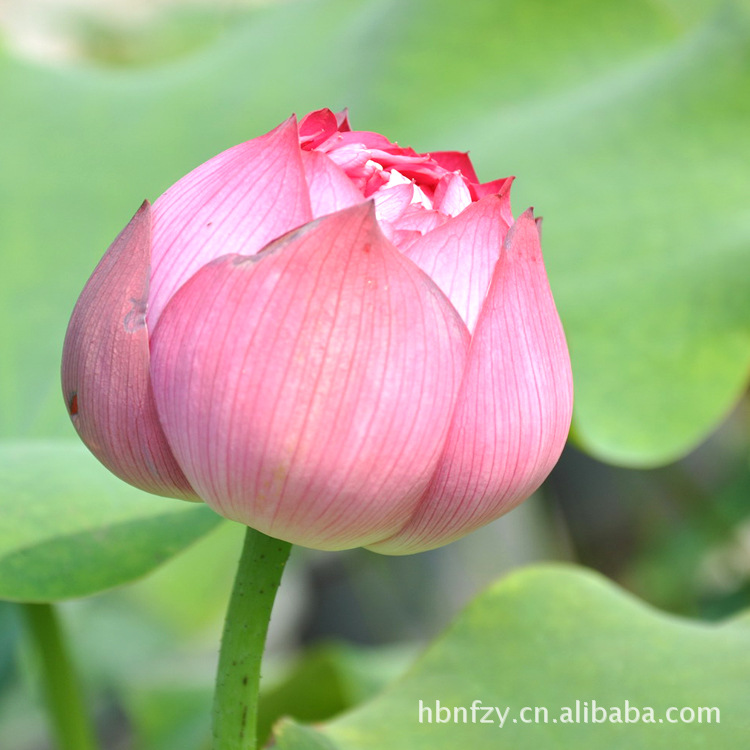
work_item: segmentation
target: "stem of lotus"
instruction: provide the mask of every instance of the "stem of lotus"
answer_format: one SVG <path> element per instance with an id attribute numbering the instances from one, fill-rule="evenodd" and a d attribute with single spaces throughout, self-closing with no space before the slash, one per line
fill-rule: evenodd
<path id="1" fill-rule="evenodd" d="M 86 712 L 80 688 L 60 625 L 57 613 L 51 604 L 27 604 L 22 605 L 25 622 L 39 658 L 43 690 L 53 730 L 60 750 L 96 750 L 98 743 Z"/>
<path id="2" fill-rule="evenodd" d="M 255 750 L 257 746 L 257 712 L 261 662 L 273 603 L 291 547 L 289 543 L 269 537 L 248 527 L 227 614 L 220 652 L 213 711 L 213 750 Z"/>

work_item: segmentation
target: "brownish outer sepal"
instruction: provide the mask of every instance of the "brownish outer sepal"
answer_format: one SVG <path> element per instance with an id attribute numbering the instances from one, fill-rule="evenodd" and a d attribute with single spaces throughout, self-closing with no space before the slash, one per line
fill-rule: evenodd
<path id="1" fill-rule="evenodd" d="M 72 421 L 82 440 L 97 458 L 111 471 L 126 482 L 153 494 L 190 499 L 198 499 L 175 459 L 164 435 L 157 413 L 150 380 L 149 334 L 146 323 L 150 276 L 151 206 L 146 200 L 133 218 L 111 245 L 86 284 L 73 311 L 64 342 L 62 364 L 62 381 L 63 393 Z"/>

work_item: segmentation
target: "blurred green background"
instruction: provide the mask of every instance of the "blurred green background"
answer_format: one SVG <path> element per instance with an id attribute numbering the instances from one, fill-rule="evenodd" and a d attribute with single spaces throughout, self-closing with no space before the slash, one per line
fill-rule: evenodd
<path id="1" fill-rule="evenodd" d="M 358 550 L 334 554 L 295 550 L 272 623 L 266 715 L 294 706 L 323 680 L 321 717 L 362 697 L 404 666 L 412 649 L 438 632 L 479 589 L 510 569 L 538 560 L 573 560 L 597 569 L 658 608 L 713 620 L 750 606 L 750 413 L 745 392 L 750 361 L 750 6 L 746 0 L 469 0 L 320 0 L 244 3 L 7 1 L 0 6 L 0 303 L 4 324 L 0 328 L 0 508 L 0 594 L 9 599 L 18 576 L 21 522 L 13 516 L 20 495 L 44 496 L 45 533 L 24 542 L 30 550 L 58 540 L 56 524 L 71 534 L 89 534 L 84 505 L 105 496 L 117 510 L 118 482 L 97 474 L 72 521 L 70 443 L 75 439 L 58 390 L 61 341 L 76 297 L 103 251 L 145 197 L 153 200 L 173 181 L 218 151 L 269 130 L 292 112 L 349 107 L 354 128 L 378 131 L 419 151 L 468 149 L 483 180 L 515 174 L 514 212 L 532 205 L 544 218 L 544 249 L 550 280 L 569 340 L 577 390 L 572 444 L 540 493 L 510 515 L 448 548 L 394 560 Z M 207 747 L 208 712 L 220 625 L 241 540 L 241 529 L 198 514 L 153 554 L 150 566 L 209 531 L 189 549 L 141 582 L 63 604 L 62 611 L 108 749 L 191 750 Z M 35 676 L 15 604 L 0 604 L 0 748 L 36 750 L 49 747 Z M 157 541 L 172 522 L 170 500 L 152 499 L 141 517 L 142 495 L 129 507 Z M 387 649 L 387 655 L 341 647 L 313 652 L 292 681 L 275 687 L 303 648 L 333 640 Z M 73 586 L 76 551 L 52 583 Z M 84 545 L 74 549 L 95 559 L 102 549 Z M 112 528 L 133 519 L 106 518 Z M 52 585 L 41 575 L 27 586 Z M 129 536 L 117 536 L 125 555 Z M 141 574 L 135 559 L 128 577 Z"/>

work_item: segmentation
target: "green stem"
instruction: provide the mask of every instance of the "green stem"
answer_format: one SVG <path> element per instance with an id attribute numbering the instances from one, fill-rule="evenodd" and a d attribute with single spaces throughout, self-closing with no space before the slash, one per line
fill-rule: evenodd
<path id="1" fill-rule="evenodd" d="M 255 750 L 257 746 L 257 711 L 261 662 L 273 603 L 291 547 L 290 543 L 271 538 L 248 527 L 226 618 L 220 653 L 213 712 L 213 750 Z"/>
<path id="2" fill-rule="evenodd" d="M 80 688 L 65 641 L 56 612 L 51 604 L 22 604 L 27 628 L 39 657 L 44 694 L 53 727 L 60 750 L 95 750 L 98 745 L 92 728 L 87 716 Z"/>

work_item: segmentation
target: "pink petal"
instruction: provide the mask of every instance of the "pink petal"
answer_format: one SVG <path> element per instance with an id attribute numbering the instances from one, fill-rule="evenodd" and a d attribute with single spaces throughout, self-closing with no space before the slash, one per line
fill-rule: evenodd
<path id="1" fill-rule="evenodd" d="M 413 184 L 410 181 L 405 184 L 397 184 L 390 187 L 384 187 L 377 191 L 373 196 L 374 203 L 377 217 L 380 221 L 392 223 L 396 221 L 412 204 L 415 193 Z"/>
<path id="2" fill-rule="evenodd" d="M 176 457 L 202 497 L 221 514 L 283 539 L 310 547 L 333 549 L 353 547 L 391 535 L 407 522 L 435 469 L 447 432 L 466 359 L 468 333 L 448 301 L 412 263 L 402 257 L 381 233 L 369 202 L 309 223 L 251 258 L 225 257 L 202 269 L 169 301 L 152 341 L 154 386 L 160 415 Z"/>
<path id="3" fill-rule="evenodd" d="M 349 178 L 353 180 L 361 187 L 376 173 L 382 173 L 382 168 L 371 160 L 369 151 L 361 144 L 354 144 L 327 151 L 321 151 L 343 171 Z"/>
<path id="4" fill-rule="evenodd" d="M 358 186 L 362 191 L 366 198 L 373 197 L 376 192 L 389 183 L 389 174 L 383 170 L 372 166 L 371 171 L 356 181 Z"/>
<path id="5" fill-rule="evenodd" d="M 424 233 L 433 229 L 445 220 L 444 216 L 435 211 L 425 208 L 423 204 L 426 200 L 424 194 L 414 183 L 402 177 L 405 182 L 391 180 L 393 186 L 381 188 L 372 196 L 375 204 L 376 216 L 385 235 L 402 252 L 413 244 Z"/>
<path id="6" fill-rule="evenodd" d="M 153 209 L 152 273 L 148 323 L 152 330 L 171 295 L 203 265 L 224 254 L 235 253 L 251 255 L 282 234 L 310 220 L 312 215 L 298 141 L 296 122 L 291 118 L 268 134 L 231 148 L 198 167 L 169 188 L 155 203 Z"/>
<path id="7" fill-rule="evenodd" d="M 506 202 L 507 212 L 505 216 L 508 223 L 512 223 L 513 219 L 510 207 L 510 190 L 515 177 L 511 177 L 494 180 L 486 183 L 476 184 L 470 183 L 469 189 L 473 199 L 478 200 L 488 195 L 498 195 L 506 197 Z"/>
<path id="8" fill-rule="evenodd" d="M 302 160 L 309 191 L 313 219 L 355 205 L 364 201 L 364 196 L 342 170 L 323 153 L 316 151 L 302 151 Z"/>
<path id="9" fill-rule="evenodd" d="M 397 554 L 410 553 L 444 545 L 499 517 L 535 491 L 558 460 L 568 433 L 572 410 L 572 380 L 568 350 L 545 273 L 536 226 L 530 209 L 510 229 L 472 340 L 467 368 L 444 454 L 429 488 L 412 520 L 393 538 L 369 546 L 376 551 Z"/>
<path id="10" fill-rule="evenodd" d="M 395 228 L 391 225 L 387 224 L 381 224 L 384 233 L 389 240 L 403 252 L 421 238 L 422 233 L 417 230 L 411 229 L 405 229 Z"/>
<path id="11" fill-rule="evenodd" d="M 449 298 L 471 331 L 473 331 L 492 278 L 508 227 L 504 219 L 503 199 L 496 196 L 488 196 L 480 201 L 473 203 L 456 217 L 424 235 L 409 246 L 403 249 L 404 254 L 425 271 Z"/>
<path id="12" fill-rule="evenodd" d="M 399 229 L 405 229 L 416 230 L 421 234 L 425 234 L 446 223 L 450 219 L 437 211 L 425 209 L 421 204 L 411 204 L 398 219 L 398 225 Z"/>
<path id="13" fill-rule="evenodd" d="M 388 151 L 371 148 L 369 152 L 372 159 L 387 169 L 395 169 L 405 176 L 413 180 L 423 187 L 428 187 L 436 185 L 440 178 L 445 174 L 441 167 L 432 161 L 427 156 L 415 154 L 412 149 L 392 149 Z"/>
<path id="14" fill-rule="evenodd" d="M 433 204 L 435 209 L 449 216 L 456 216 L 468 206 L 471 204 L 472 200 L 469 190 L 464 180 L 460 175 L 453 173 L 441 178 L 436 187 Z"/>
<path id="15" fill-rule="evenodd" d="M 330 109 L 321 109 L 309 113 L 299 122 L 299 142 L 303 149 L 311 149 L 316 147 L 329 138 L 339 130 L 340 124 L 338 120 L 338 115 L 334 114 Z"/>
<path id="16" fill-rule="evenodd" d="M 82 440 L 104 465 L 126 482 L 155 494 L 195 500 L 195 494 L 174 459 L 160 425 L 154 404 L 149 375 L 149 341 L 146 318 L 149 283 L 151 220 L 150 205 L 146 202 L 111 245 L 84 288 L 73 311 L 64 342 L 62 365 L 62 387 L 72 421 Z"/>
<path id="17" fill-rule="evenodd" d="M 451 152 L 430 152 L 428 155 L 443 168 L 449 172 L 460 171 L 469 182 L 478 183 L 479 181 L 467 152 Z"/>
<path id="18" fill-rule="evenodd" d="M 407 153 L 414 155 L 413 149 L 403 149 L 396 144 L 394 144 L 381 134 L 370 131 L 340 131 L 327 143 L 323 147 L 324 151 L 333 148 L 346 147 L 356 145 L 360 145 L 368 149 L 384 149 Z"/>
<path id="19" fill-rule="evenodd" d="M 351 126 L 349 121 L 348 112 L 348 108 L 345 108 L 339 112 L 335 113 L 338 128 L 340 132 L 347 132 L 351 131 Z"/>
<path id="20" fill-rule="evenodd" d="M 430 232 L 448 221 L 448 217 L 434 210 L 428 210 L 419 204 L 411 204 L 398 218 L 394 225 L 382 224 L 384 230 L 389 238 L 403 254 L 407 254 L 408 249 L 426 233 Z"/>

